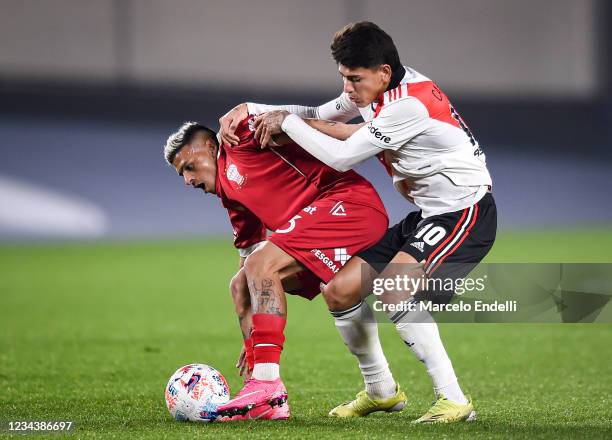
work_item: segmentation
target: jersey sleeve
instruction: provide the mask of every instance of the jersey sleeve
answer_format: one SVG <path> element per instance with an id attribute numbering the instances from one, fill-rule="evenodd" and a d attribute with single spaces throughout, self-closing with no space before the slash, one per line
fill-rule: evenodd
<path id="1" fill-rule="evenodd" d="M 266 240 L 266 228 L 259 218 L 245 207 L 239 204 L 233 204 L 226 207 L 233 230 L 234 238 L 234 246 L 239 249 L 241 255 L 248 252 L 249 249 L 261 242 Z"/>
<path id="2" fill-rule="evenodd" d="M 358 108 L 349 98 L 346 93 L 342 93 L 338 98 L 316 107 L 312 107 L 296 105 L 270 105 L 254 103 L 247 103 L 248 112 L 252 115 L 255 115 L 271 111 L 280 110 L 287 111 L 290 113 L 295 114 L 303 118 L 323 119 L 341 122 L 347 122 L 361 115 Z"/>
<path id="3" fill-rule="evenodd" d="M 427 120 L 429 116 L 426 108 L 416 99 L 411 97 L 387 104 L 381 109 L 380 114 L 358 130 L 355 134 L 359 134 L 365 137 L 372 144 L 382 149 L 388 149 L 397 150 L 413 138 L 424 131 L 427 126 Z"/>
<path id="4" fill-rule="evenodd" d="M 295 114 L 286 116 L 281 128 L 299 145 L 305 150 L 325 164 L 341 172 L 347 171 L 368 158 L 382 151 L 382 148 L 375 145 L 368 140 L 363 131 L 363 127 L 355 132 L 354 134 L 344 141 L 333 138 L 311 127 Z"/>
<path id="5" fill-rule="evenodd" d="M 356 104 L 349 99 L 347 93 L 343 93 L 335 99 L 315 108 L 317 109 L 317 114 L 316 118 L 341 122 L 347 122 L 361 115 Z"/>

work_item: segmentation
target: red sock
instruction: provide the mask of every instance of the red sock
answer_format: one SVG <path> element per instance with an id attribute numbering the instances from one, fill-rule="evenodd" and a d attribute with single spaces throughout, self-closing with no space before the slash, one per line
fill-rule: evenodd
<path id="1" fill-rule="evenodd" d="M 254 362 L 254 356 L 253 349 L 252 338 L 244 339 L 245 356 L 249 371 L 253 370 Z"/>
<path id="2" fill-rule="evenodd" d="M 277 315 L 267 314 L 254 314 L 252 318 L 253 325 L 252 329 L 251 338 L 253 346 L 254 360 L 254 364 L 263 363 L 274 363 L 279 364 L 285 338 L 284 335 L 284 330 L 286 323 L 286 319 Z M 272 344 L 270 345 L 260 345 L 258 344 Z"/>

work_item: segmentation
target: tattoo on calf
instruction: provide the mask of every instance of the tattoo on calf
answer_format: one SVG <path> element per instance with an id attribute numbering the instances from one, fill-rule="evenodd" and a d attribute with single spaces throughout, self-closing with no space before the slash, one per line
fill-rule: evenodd
<path id="1" fill-rule="evenodd" d="M 272 314 L 285 317 L 285 313 L 280 308 L 280 303 L 278 295 L 274 288 L 275 284 L 273 280 L 268 278 L 264 278 L 258 287 L 257 282 L 253 281 L 249 284 L 250 291 L 253 298 L 253 313 L 261 313 Z"/>

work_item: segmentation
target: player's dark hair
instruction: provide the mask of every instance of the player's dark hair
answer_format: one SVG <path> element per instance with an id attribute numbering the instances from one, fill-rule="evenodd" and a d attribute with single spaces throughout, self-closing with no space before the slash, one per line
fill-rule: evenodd
<path id="1" fill-rule="evenodd" d="M 179 129 L 178 131 L 169 136 L 164 147 L 164 155 L 168 164 L 172 165 L 175 158 L 178 153 L 183 147 L 191 142 L 196 133 L 202 131 L 206 132 L 218 147 L 218 142 L 216 133 L 211 129 L 197 122 L 185 122 Z"/>
<path id="2" fill-rule="evenodd" d="M 335 34 L 331 44 L 331 50 L 333 58 L 337 64 L 341 64 L 349 68 L 356 68 L 360 67 L 372 69 L 384 64 L 388 64 L 393 71 L 400 68 L 401 64 L 397 49 L 391 37 L 384 31 L 374 23 L 366 21 L 349 24 Z"/>

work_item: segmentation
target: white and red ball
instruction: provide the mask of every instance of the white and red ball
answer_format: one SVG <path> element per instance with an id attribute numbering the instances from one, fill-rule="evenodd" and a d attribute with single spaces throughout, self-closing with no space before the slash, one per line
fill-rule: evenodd
<path id="1" fill-rule="evenodd" d="M 217 416 L 217 407 L 229 401 L 230 393 L 226 380 L 220 372 L 210 366 L 202 364 L 189 364 L 177 370 L 171 377 L 165 389 L 165 399 L 169 412 L 176 420 L 206 422 L 214 421 Z"/>

